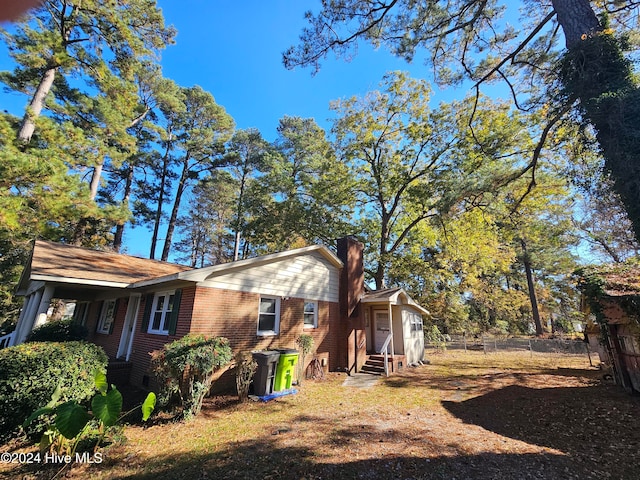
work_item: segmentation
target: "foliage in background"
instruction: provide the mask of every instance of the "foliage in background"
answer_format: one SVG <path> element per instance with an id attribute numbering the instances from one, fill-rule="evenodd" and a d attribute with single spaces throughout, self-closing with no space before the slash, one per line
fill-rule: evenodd
<path id="1" fill-rule="evenodd" d="M 47 404 L 58 387 L 60 388 L 60 401 L 84 402 L 94 391 L 94 380 L 91 372 L 98 371 L 106 372 L 108 360 L 104 350 L 95 344 L 80 342 L 33 342 L 0 350 L 0 437 L 5 438 L 14 433 L 23 420 L 40 407 Z"/>
<path id="2" fill-rule="evenodd" d="M 433 325 L 429 328 L 428 326 L 424 335 L 426 343 L 431 346 L 437 351 L 444 352 L 446 349 L 447 338 L 445 336 L 439 329 L 437 325 Z"/>
<path id="3" fill-rule="evenodd" d="M 169 406 L 177 398 L 183 419 L 187 419 L 199 414 L 204 399 L 211 387 L 214 373 L 231 361 L 233 355 L 228 340 L 222 337 L 207 338 L 203 335 L 189 334 L 179 339 L 164 345 L 163 349 L 152 352 L 152 366 L 161 390 L 159 394 L 160 405 Z"/>

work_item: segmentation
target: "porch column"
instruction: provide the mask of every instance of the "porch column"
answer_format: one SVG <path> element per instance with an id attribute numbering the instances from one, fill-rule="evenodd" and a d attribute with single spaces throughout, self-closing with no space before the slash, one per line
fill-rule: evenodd
<path id="1" fill-rule="evenodd" d="M 47 314 L 55 289 L 52 285 L 47 285 L 44 289 L 38 308 L 36 315 L 35 322 L 32 329 L 41 325 L 45 323 L 47 319 Z"/>
<path id="2" fill-rule="evenodd" d="M 46 321 L 46 315 L 54 290 L 54 286 L 45 286 L 44 289 L 40 289 L 35 292 L 29 304 L 28 312 L 24 316 L 22 321 L 23 325 L 20 329 L 19 338 L 16 338 L 14 345 L 16 345 L 24 342 L 33 329 Z"/>
<path id="3" fill-rule="evenodd" d="M 28 311 L 31 305 L 31 302 L 33 298 L 33 294 L 30 294 L 25 296 L 22 307 L 16 327 L 14 332 L 14 336 L 10 345 L 9 346 L 17 345 L 18 341 L 21 337 L 21 331 L 24 330 L 25 318 Z"/>
<path id="4" fill-rule="evenodd" d="M 38 305 L 39 305 L 44 291 L 40 289 L 29 295 L 28 307 L 22 318 L 19 331 L 14 341 L 14 346 L 23 343 L 30 332 L 32 331 L 35 320 Z"/>
<path id="5" fill-rule="evenodd" d="M 393 327 L 393 317 L 392 313 L 393 311 L 391 303 L 389 301 L 388 308 L 389 328 L 389 332 L 392 338 L 391 341 L 391 355 L 393 358 L 394 354 L 394 348 Z"/>

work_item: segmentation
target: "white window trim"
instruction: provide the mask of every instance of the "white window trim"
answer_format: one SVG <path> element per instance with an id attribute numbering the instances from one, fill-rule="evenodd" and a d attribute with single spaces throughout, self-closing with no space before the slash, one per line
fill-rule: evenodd
<path id="1" fill-rule="evenodd" d="M 111 326 L 115 320 L 116 312 L 116 299 L 109 299 L 104 301 L 102 306 L 97 328 L 97 333 L 106 334 L 110 334 Z M 111 317 L 107 319 L 107 314 L 110 308 L 110 305 L 112 305 L 111 310 Z"/>
<path id="2" fill-rule="evenodd" d="M 258 306 L 257 330 L 257 336 L 274 336 L 279 334 L 280 320 L 280 311 L 281 301 L 280 297 L 265 295 L 260 295 Z M 275 308 L 275 315 L 274 330 L 260 330 L 260 307 L 262 299 L 273 299 L 276 301 Z"/>
<path id="3" fill-rule="evenodd" d="M 149 319 L 148 328 L 147 332 L 151 334 L 168 335 L 169 333 L 166 323 L 168 319 L 168 315 L 171 312 L 166 310 L 169 303 L 169 297 L 174 294 L 174 303 L 175 301 L 175 290 L 170 291 L 158 292 L 155 293 Z M 158 329 L 153 329 L 153 321 L 155 316 L 158 299 L 162 296 L 166 296 L 167 300 L 164 307 Z M 173 307 L 176 305 L 172 305 L 172 309 Z"/>
<path id="4" fill-rule="evenodd" d="M 421 315 L 420 315 L 416 313 L 411 313 L 410 322 L 410 328 L 412 333 L 416 334 L 423 334 L 423 323 Z"/>
<path id="5" fill-rule="evenodd" d="M 318 314 L 319 302 L 316 300 L 306 300 L 304 301 L 303 310 L 303 325 L 304 329 L 316 329 L 318 326 Z M 304 309 L 308 303 L 310 303 L 314 305 L 314 312 L 313 325 L 308 324 L 304 322 L 304 318 L 307 313 Z"/>

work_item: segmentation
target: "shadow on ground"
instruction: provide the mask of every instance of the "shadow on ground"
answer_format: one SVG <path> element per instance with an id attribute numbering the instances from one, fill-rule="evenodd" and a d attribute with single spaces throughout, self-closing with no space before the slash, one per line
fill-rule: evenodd
<path id="1" fill-rule="evenodd" d="M 495 433 L 531 444 L 558 449 L 569 457 L 576 468 L 589 472 L 600 472 L 601 478 L 640 478 L 637 467 L 640 463 L 640 399 L 628 395 L 616 386 L 606 385 L 595 385 L 579 388 L 534 388 L 512 385 L 463 401 L 442 401 L 443 407 L 466 423 L 476 425 Z"/>
<path id="2" fill-rule="evenodd" d="M 233 450 L 211 455 L 167 455 L 146 464 L 142 473 L 114 475 L 107 477 L 113 479 L 215 479 L 219 478 L 257 480 L 294 479 L 298 480 L 343 479 L 389 480 L 394 479 L 496 479 L 602 479 L 602 472 L 592 472 L 576 466 L 570 459 L 562 455 L 544 454 L 537 455 L 487 454 L 467 456 L 424 458 L 403 456 L 402 452 L 386 455 L 382 458 L 359 460 L 346 460 L 342 463 L 326 463 L 315 457 L 311 448 L 283 448 L 270 441 L 251 441 L 238 444 Z M 96 474 L 99 470 L 92 470 L 89 474 Z M 98 468 L 109 468 L 109 463 Z"/>

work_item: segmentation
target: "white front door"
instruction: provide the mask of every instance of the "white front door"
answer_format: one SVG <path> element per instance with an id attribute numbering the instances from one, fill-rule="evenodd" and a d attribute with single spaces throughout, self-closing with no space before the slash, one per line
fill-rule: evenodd
<path id="1" fill-rule="evenodd" d="M 119 346 L 116 358 L 128 361 L 131 353 L 132 346 L 140 302 L 141 294 L 132 294 L 129 299 L 126 315 Z"/>
<path id="2" fill-rule="evenodd" d="M 374 313 L 375 342 L 375 350 L 379 353 L 383 346 L 390 332 L 390 327 L 389 316 L 388 311 L 384 310 L 375 310 Z"/>

